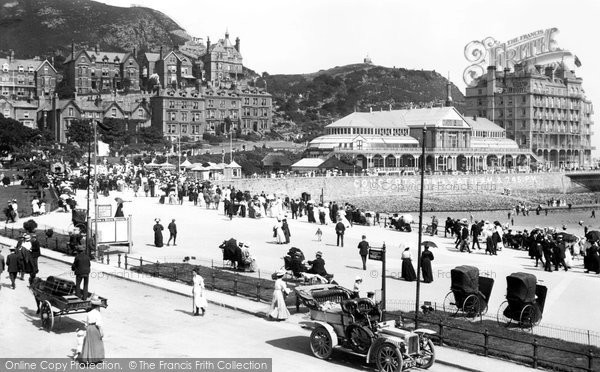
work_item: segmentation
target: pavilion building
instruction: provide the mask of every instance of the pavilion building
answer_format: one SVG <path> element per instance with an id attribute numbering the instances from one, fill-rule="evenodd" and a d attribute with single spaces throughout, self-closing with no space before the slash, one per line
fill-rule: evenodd
<path id="1" fill-rule="evenodd" d="M 464 118 L 453 106 L 443 107 L 372 112 L 355 112 L 325 127 L 326 133 L 310 142 L 306 151 L 309 157 L 326 157 L 351 158 L 364 169 L 390 172 L 416 169 L 420 162 L 422 147 L 423 128 L 426 127 L 425 145 L 426 149 L 426 168 L 432 171 L 483 171 L 491 169 L 496 170 L 520 166 L 524 169 L 531 164 L 532 154 L 530 150 L 520 148 L 515 141 L 507 138 L 505 129 L 484 118 Z"/>

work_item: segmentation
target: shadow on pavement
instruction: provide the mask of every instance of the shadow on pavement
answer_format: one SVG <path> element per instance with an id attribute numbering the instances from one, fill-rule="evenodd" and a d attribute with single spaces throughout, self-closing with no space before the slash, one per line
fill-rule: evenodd
<path id="1" fill-rule="evenodd" d="M 173 311 L 179 312 L 186 315 L 193 316 L 194 312 L 193 311 L 189 311 L 180 309 L 176 309 Z"/>
<path id="2" fill-rule="evenodd" d="M 71 333 L 75 333 L 79 329 L 85 329 L 84 323 L 80 321 L 73 319 L 67 316 L 54 316 L 54 326 L 50 332 L 56 334 Z M 21 306 L 21 310 L 26 320 L 28 321 L 34 326 L 40 329 L 40 330 L 44 330 L 41 323 L 41 320 L 35 309 L 30 308 Z"/>
<path id="3" fill-rule="evenodd" d="M 284 338 L 266 341 L 267 344 L 285 350 L 296 352 L 304 355 L 313 356 L 312 352 L 310 348 L 310 338 L 306 336 L 294 336 Z M 332 363 L 354 369 L 359 370 L 363 370 L 365 366 L 364 358 L 354 355 L 334 350 L 332 357 L 325 362 Z"/>

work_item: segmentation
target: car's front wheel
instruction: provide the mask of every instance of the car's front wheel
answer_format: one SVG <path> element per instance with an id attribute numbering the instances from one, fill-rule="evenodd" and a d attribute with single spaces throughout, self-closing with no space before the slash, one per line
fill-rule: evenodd
<path id="1" fill-rule="evenodd" d="M 428 369 L 434 364 L 435 360 L 435 352 L 433 342 L 429 339 L 425 339 L 421 344 L 419 355 L 417 359 L 417 366 L 422 369 Z"/>
<path id="2" fill-rule="evenodd" d="M 379 347 L 376 356 L 376 364 L 379 372 L 401 372 L 402 370 L 403 363 L 401 354 L 397 347 L 389 343 L 385 343 Z"/>
<path id="3" fill-rule="evenodd" d="M 310 346 L 314 356 L 320 359 L 328 359 L 331 355 L 333 350 L 333 346 L 331 337 L 326 329 L 321 326 L 319 326 L 313 330 L 310 337 Z"/>

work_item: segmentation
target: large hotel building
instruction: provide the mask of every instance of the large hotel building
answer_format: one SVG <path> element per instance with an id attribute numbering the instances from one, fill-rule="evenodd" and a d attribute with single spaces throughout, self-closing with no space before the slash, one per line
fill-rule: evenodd
<path id="1" fill-rule="evenodd" d="M 582 79 L 575 76 L 575 72 L 565 67 L 565 63 L 559 63 L 554 67 L 523 65 L 516 64 L 514 70 L 497 71 L 496 67 L 490 66 L 487 71 L 473 86 L 466 89 L 466 116 L 487 118 L 506 130 L 506 137 L 515 140 L 521 149 L 531 150 L 538 162 L 543 162 L 547 167 L 560 168 L 574 168 L 591 164 L 591 151 L 595 148 L 591 145 L 593 105 L 586 97 L 582 85 Z"/>

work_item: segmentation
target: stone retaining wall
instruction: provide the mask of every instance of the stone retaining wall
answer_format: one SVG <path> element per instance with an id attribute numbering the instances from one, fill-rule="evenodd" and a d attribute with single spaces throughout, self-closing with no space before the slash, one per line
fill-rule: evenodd
<path id="1" fill-rule="evenodd" d="M 225 181 L 219 181 L 219 184 L 232 185 L 237 189 L 248 190 L 253 194 L 262 192 L 299 197 L 304 191 L 316 199 L 323 193 L 326 200 L 369 195 L 373 196 L 390 195 L 418 196 L 420 189 L 420 176 L 341 177 L 299 177 L 270 179 L 266 178 L 244 179 Z M 518 190 L 527 190 L 555 192 L 565 192 L 574 190 L 578 187 L 567 177 L 561 173 L 537 173 L 533 174 L 492 174 L 470 175 L 439 175 L 425 176 L 424 188 L 425 192 L 441 195 L 445 194 L 468 193 L 502 193 L 505 189 Z"/>

